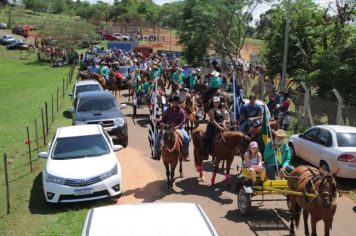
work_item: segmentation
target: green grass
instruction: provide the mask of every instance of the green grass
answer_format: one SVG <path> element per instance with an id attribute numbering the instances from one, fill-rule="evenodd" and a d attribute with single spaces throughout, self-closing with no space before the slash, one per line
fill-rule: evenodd
<path id="1" fill-rule="evenodd" d="M 259 46 L 264 46 L 264 41 L 262 40 L 250 38 L 246 38 L 245 40 L 245 44 L 251 44 Z"/>
<path id="2" fill-rule="evenodd" d="M 0 112 L 0 153 L 1 157 L 0 174 L 0 235 L 78 235 L 81 230 L 85 216 L 89 208 L 97 206 L 99 203 L 80 204 L 61 206 L 54 206 L 46 204 L 43 194 L 41 174 L 45 161 L 37 158 L 37 151 L 32 143 L 33 172 L 30 173 L 29 161 L 27 147 L 24 143 L 26 136 L 26 125 L 30 126 L 31 140 L 34 141 L 34 126 L 33 122 L 35 117 L 40 121 L 40 108 L 44 106 L 45 101 L 49 102 L 49 111 L 51 111 L 51 94 L 56 99 L 57 86 L 60 88 L 59 105 L 59 112 L 54 112 L 55 118 L 53 124 L 49 114 L 49 122 L 50 128 L 47 143 L 57 127 L 71 125 L 71 120 L 64 118 L 62 114 L 70 105 L 70 100 L 67 95 L 73 85 L 65 86 L 65 98 L 62 97 L 62 79 L 66 77 L 70 67 L 52 68 L 46 64 L 39 65 L 35 62 L 36 54 L 28 55 L 27 60 L 20 60 L 20 55 L 18 51 L 7 51 L 0 45 L 0 97 L 1 101 Z M 10 214 L 6 215 L 4 175 L 2 156 L 5 151 L 9 157 L 10 205 Z M 47 149 L 43 144 L 42 135 L 40 135 L 40 150 Z M 105 204 L 101 201 L 100 205 Z"/>
<path id="3" fill-rule="evenodd" d="M 32 10 L 25 9 L 18 7 L 16 7 L 11 10 L 11 26 L 13 27 L 17 25 L 21 25 L 25 24 L 32 25 L 39 25 L 53 21 L 60 21 L 67 22 L 74 21 L 74 17 L 69 17 L 68 15 L 58 14 L 39 13 L 33 14 Z M 0 16 L 0 22 L 3 22 L 8 23 L 8 8 L 4 8 L 6 9 L 1 9 Z"/>

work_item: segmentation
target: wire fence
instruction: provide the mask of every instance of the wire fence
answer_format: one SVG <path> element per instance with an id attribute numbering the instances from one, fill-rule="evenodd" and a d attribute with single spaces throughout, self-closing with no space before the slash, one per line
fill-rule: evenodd
<path id="1" fill-rule="evenodd" d="M 28 156 L 28 161 L 23 162 L 17 161 L 21 164 L 16 165 L 14 160 L 11 156 L 10 151 L 3 153 L 4 182 L 1 186 L 1 198 L 5 197 L 5 199 L 0 199 L 1 204 L 6 203 L 6 214 L 10 214 L 11 198 L 11 186 L 9 186 L 10 180 L 12 173 L 24 165 L 28 165 L 29 170 L 28 174 L 32 173 L 33 169 L 33 153 L 39 153 L 40 148 L 46 146 L 48 141 L 48 137 L 51 126 L 54 122 L 56 117 L 60 114 L 60 109 L 63 104 L 65 96 L 65 93 L 72 81 L 76 65 L 74 64 L 70 66 L 67 76 L 61 80 L 61 85 L 56 88 L 55 92 L 51 94 L 50 101 L 44 101 L 42 107 L 38 111 L 40 119 L 37 116 L 32 119 L 33 122 L 29 123 L 25 128 L 23 126 L 25 138 L 24 144 L 28 147 L 17 151 L 12 155 L 16 155 L 16 160 L 19 158 Z M 23 144 L 19 144 L 21 147 Z"/>

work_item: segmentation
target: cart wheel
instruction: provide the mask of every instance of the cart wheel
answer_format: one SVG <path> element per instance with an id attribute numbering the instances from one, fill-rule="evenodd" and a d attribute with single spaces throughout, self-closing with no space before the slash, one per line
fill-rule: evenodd
<path id="1" fill-rule="evenodd" d="M 242 186 L 239 191 L 238 194 L 238 208 L 243 216 L 247 216 L 249 214 L 251 207 L 251 195 L 250 193 L 246 193 L 244 187 Z"/>

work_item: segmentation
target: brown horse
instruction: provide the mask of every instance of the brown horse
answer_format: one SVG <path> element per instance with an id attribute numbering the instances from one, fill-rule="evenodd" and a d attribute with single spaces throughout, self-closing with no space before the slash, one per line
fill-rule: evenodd
<path id="1" fill-rule="evenodd" d="M 318 197 L 314 198 L 308 198 L 305 196 L 288 196 L 288 206 L 291 213 L 291 220 L 290 231 L 291 235 L 295 235 L 294 228 L 294 220 L 298 228 L 301 209 L 303 209 L 303 214 L 305 235 L 309 235 L 308 220 L 309 213 L 311 216 L 312 236 L 316 236 L 316 225 L 318 221 L 323 220 L 325 225 L 324 226 L 325 236 L 329 236 L 329 231 L 332 227 L 333 217 L 335 213 L 337 196 L 336 182 L 332 174 L 309 166 L 299 166 L 291 172 L 290 175 L 287 175 L 288 181 L 288 186 L 291 190 L 305 193 L 314 194 Z"/>
<path id="2" fill-rule="evenodd" d="M 163 162 L 166 169 L 166 173 L 167 179 L 168 189 L 173 188 L 175 169 L 179 159 L 179 167 L 180 177 L 183 177 L 182 163 L 183 153 L 183 145 L 180 136 L 177 131 L 171 128 L 171 126 L 163 125 L 162 126 L 163 132 L 163 136 L 162 138 L 163 142 L 163 146 L 161 152 Z"/>
<path id="3" fill-rule="evenodd" d="M 195 126 L 196 122 L 196 115 L 197 113 L 194 101 L 194 99 L 189 96 L 186 99 L 184 110 L 185 110 L 185 126 L 188 133 L 191 133 L 193 130 Z"/>
<path id="4" fill-rule="evenodd" d="M 103 89 L 107 89 L 106 81 L 103 75 L 99 74 L 91 73 L 84 71 L 79 71 L 77 76 L 76 79 L 80 79 L 79 78 L 82 80 L 93 79 L 97 81 L 102 87 Z"/>
<path id="5" fill-rule="evenodd" d="M 213 152 L 215 152 L 211 154 L 215 156 L 214 165 L 214 170 L 213 175 L 211 179 L 211 184 L 214 185 L 217 171 L 218 171 L 219 165 L 222 160 L 226 160 L 226 170 L 225 181 L 227 185 L 230 185 L 230 169 L 233 159 L 236 154 L 241 155 L 246 152 L 248 148 L 248 144 L 251 142 L 251 138 L 241 132 L 235 131 L 223 131 L 218 137 L 213 139 Z M 194 154 L 195 166 L 197 170 L 202 181 L 204 181 L 203 170 L 204 137 L 206 126 L 200 125 L 192 132 L 192 137 L 194 148 Z"/>

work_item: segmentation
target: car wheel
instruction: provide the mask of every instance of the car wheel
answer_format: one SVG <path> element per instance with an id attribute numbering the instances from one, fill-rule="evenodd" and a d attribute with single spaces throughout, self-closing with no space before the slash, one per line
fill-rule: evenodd
<path id="1" fill-rule="evenodd" d="M 288 143 L 288 145 L 290 149 L 291 154 L 291 158 L 296 159 L 294 158 L 298 158 L 297 157 L 294 146 L 292 143 Z"/>
<path id="2" fill-rule="evenodd" d="M 127 136 L 121 139 L 121 144 L 125 149 L 128 145 L 128 136 Z"/>
<path id="3" fill-rule="evenodd" d="M 321 161 L 320 164 L 320 168 L 324 171 L 330 172 L 330 169 L 328 165 L 325 161 Z"/>

